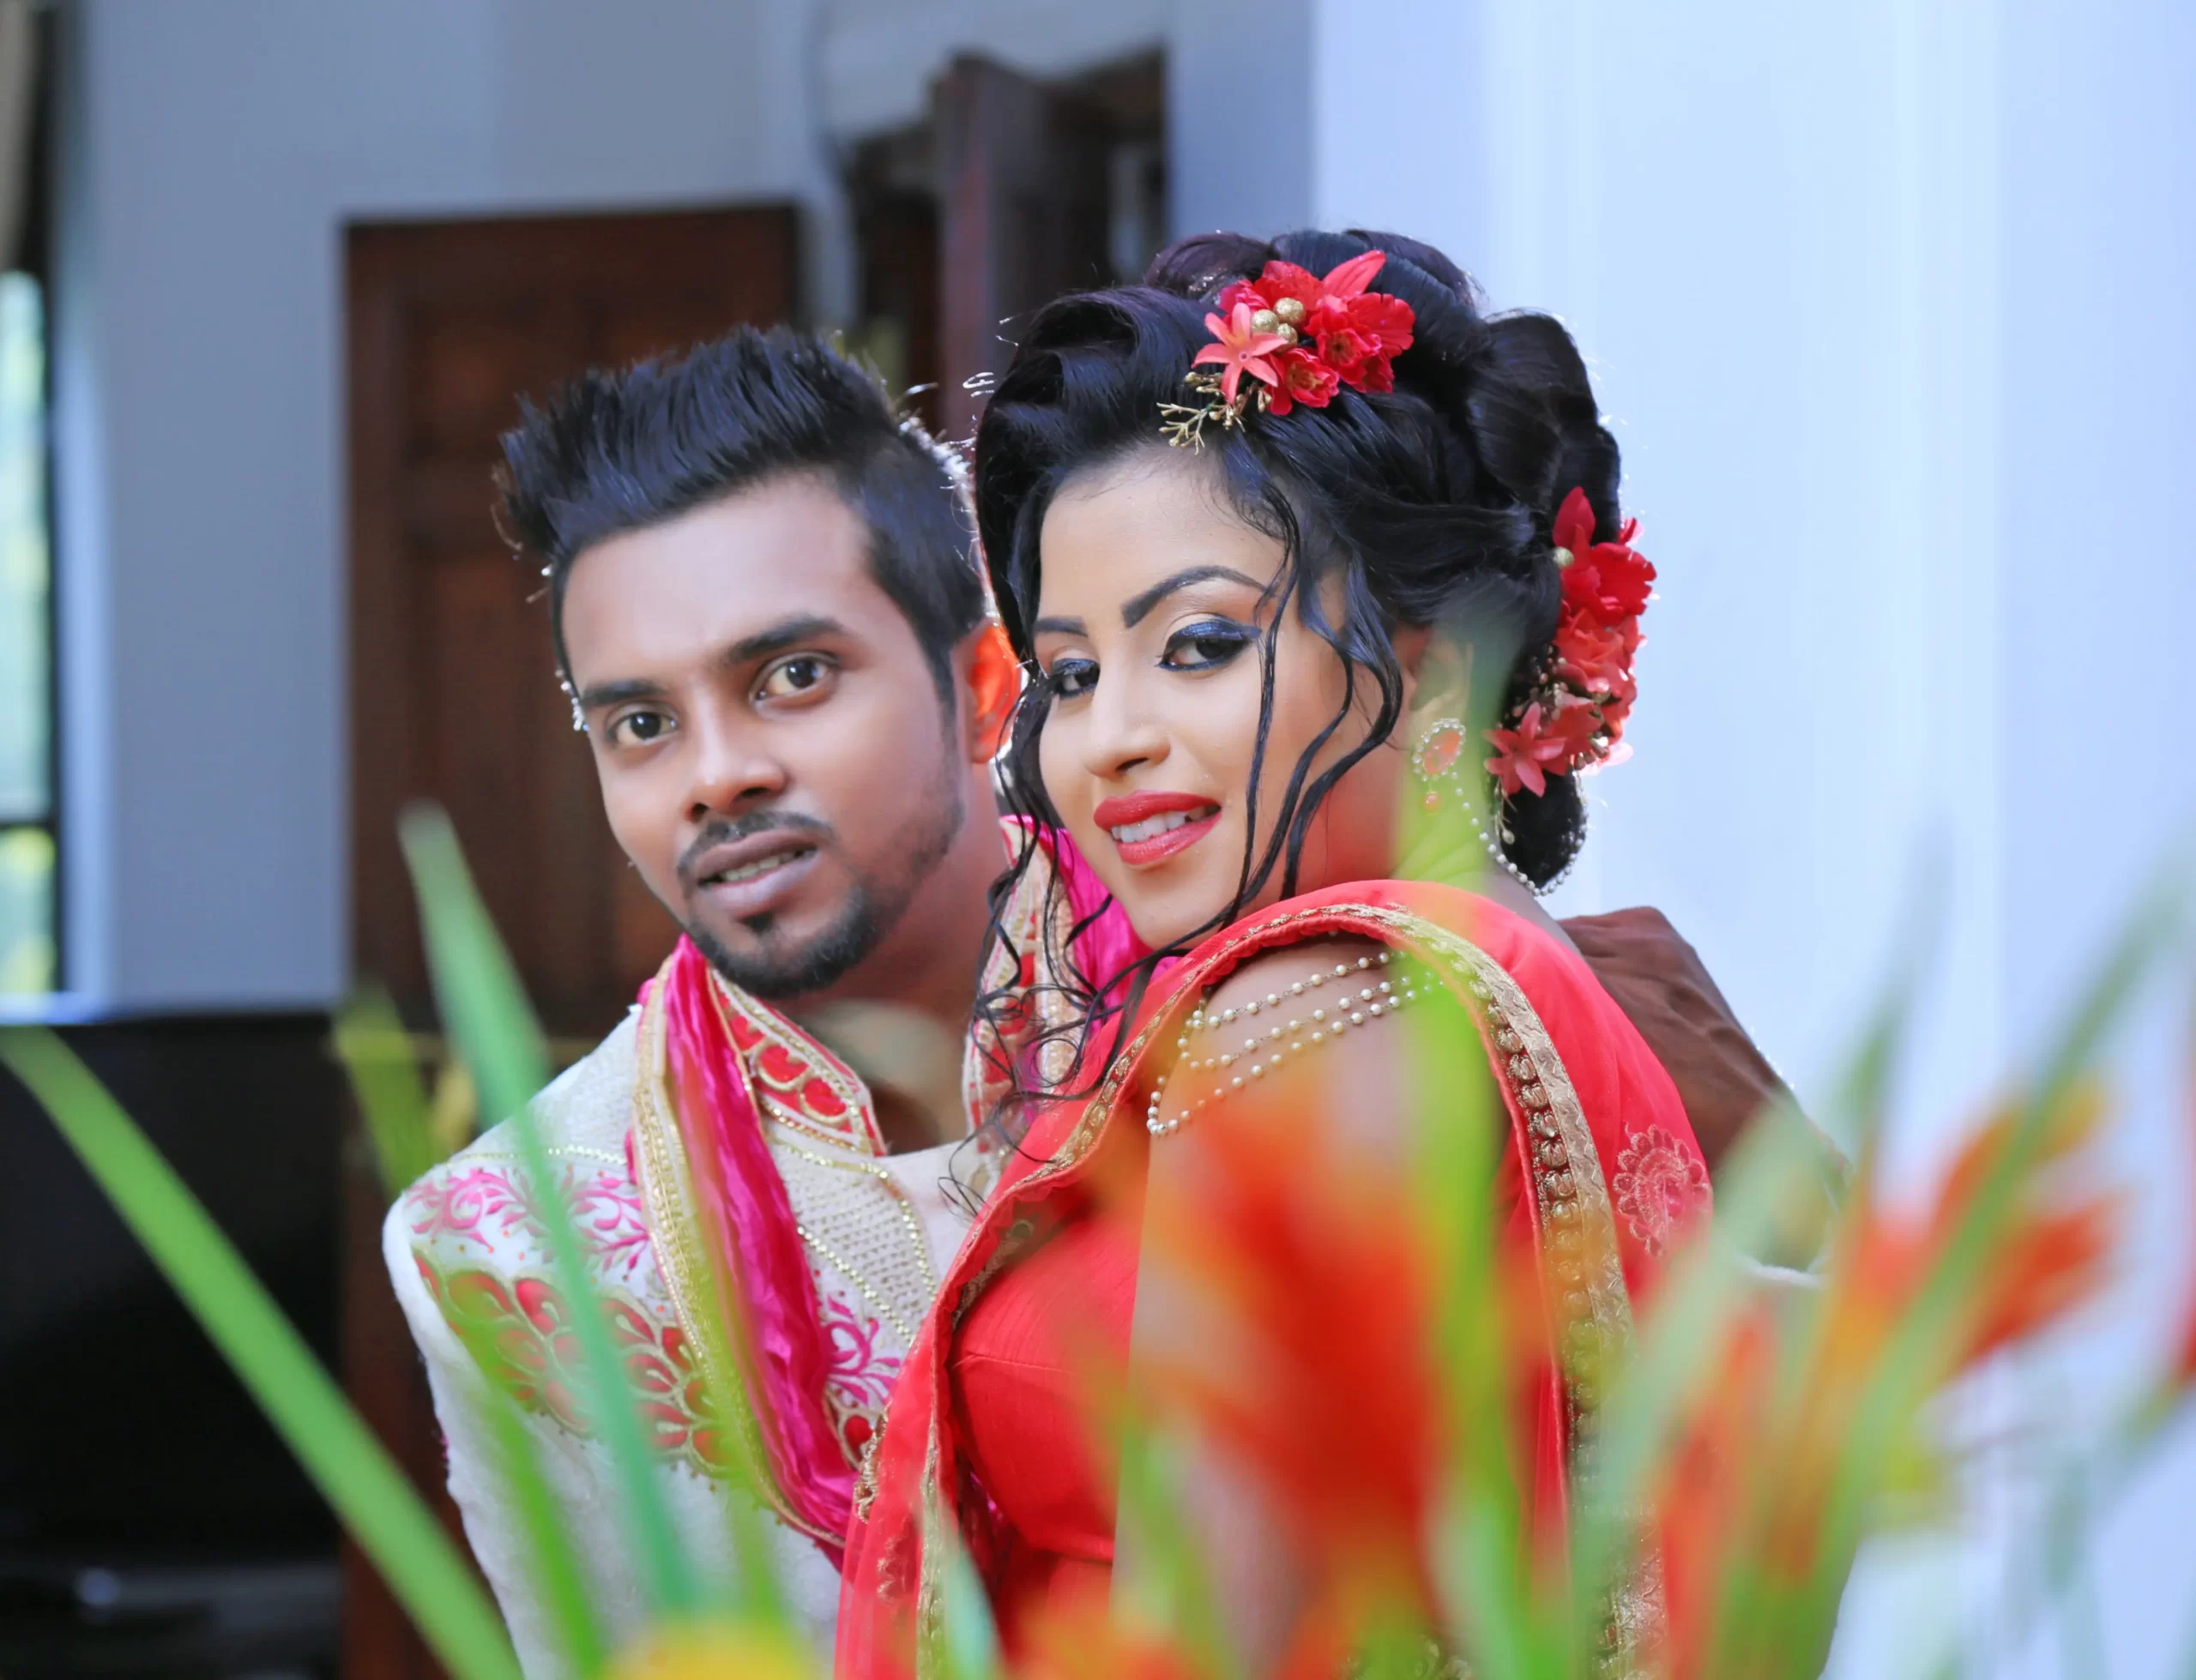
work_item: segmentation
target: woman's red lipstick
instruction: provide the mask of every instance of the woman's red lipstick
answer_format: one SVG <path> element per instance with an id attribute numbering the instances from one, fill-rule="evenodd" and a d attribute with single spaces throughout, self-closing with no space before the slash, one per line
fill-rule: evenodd
<path id="1" fill-rule="evenodd" d="M 1146 867 L 1173 857 L 1204 837 L 1217 822 L 1221 810 L 1213 800 L 1192 794 L 1162 792 L 1146 792 L 1107 798 L 1093 812 L 1095 822 L 1112 835 L 1121 859 L 1132 867 Z M 1189 819 L 1126 840 L 1119 837 L 1118 830 L 1156 824 L 1158 820 L 1186 813 Z"/>

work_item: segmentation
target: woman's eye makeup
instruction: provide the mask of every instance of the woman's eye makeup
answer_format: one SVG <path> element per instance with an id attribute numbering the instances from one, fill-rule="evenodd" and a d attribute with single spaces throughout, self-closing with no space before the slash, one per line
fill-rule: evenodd
<path id="1" fill-rule="evenodd" d="M 1183 670 L 1209 670 L 1228 663 L 1256 640 L 1258 633 L 1255 627 L 1228 618 L 1214 618 L 1187 624 L 1169 635 L 1161 662 L 1170 668 Z"/>
<path id="2" fill-rule="evenodd" d="M 1056 698 L 1070 698 L 1086 692 L 1095 684 L 1099 671 L 1097 662 L 1085 659 L 1065 657 L 1055 660 L 1047 671 L 1046 678 Z"/>

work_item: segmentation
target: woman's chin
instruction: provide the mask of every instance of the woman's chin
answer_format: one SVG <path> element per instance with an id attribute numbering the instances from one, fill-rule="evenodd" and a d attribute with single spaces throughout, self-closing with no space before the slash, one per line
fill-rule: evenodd
<path id="1" fill-rule="evenodd" d="M 1153 883 L 1139 881 L 1126 884 L 1117 897 L 1138 940 L 1150 950 L 1191 946 L 1216 931 L 1233 900 L 1236 882 L 1232 876 L 1225 883 L 1184 882 L 1173 889 L 1153 890 Z M 1246 914 L 1275 900 L 1278 895 L 1270 888 L 1252 903 L 1242 907 L 1237 914 Z"/>
<path id="2" fill-rule="evenodd" d="M 1226 906 L 1226 899 L 1205 903 L 1210 894 L 1200 894 L 1195 903 L 1186 903 L 1182 896 L 1167 893 L 1123 892 L 1119 898 L 1138 942 L 1154 951 L 1192 942 L 1212 930 L 1215 919 Z"/>

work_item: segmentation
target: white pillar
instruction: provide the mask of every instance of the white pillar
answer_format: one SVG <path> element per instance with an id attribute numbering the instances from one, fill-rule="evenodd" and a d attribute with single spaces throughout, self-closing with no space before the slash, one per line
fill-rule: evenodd
<path id="1" fill-rule="evenodd" d="M 1894 1141 L 1902 1177 L 1947 1143 L 1998 1075 L 2032 1062 L 2136 883 L 2196 814 L 2196 762 L 2182 743 L 2180 633 L 2193 574 L 2181 536 L 2196 432 L 2196 322 L 2186 303 L 2196 254 L 2196 14 L 2172 0 L 2000 8 L 1987 0 L 1860 0 L 1846 7 L 1627 7 L 1609 0 L 1311 0 L 1313 214 L 1322 224 L 1385 226 L 1433 240 L 1485 282 L 1494 306 L 1551 309 L 1573 328 L 1625 456 L 1626 499 L 1662 572 L 1632 738 L 1638 756 L 1593 786 L 1595 837 L 1570 906 L 1657 902 L 1694 938 L 1747 1022 L 1802 1087 L 1819 1094 L 1900 942 L 1915 935 L 1911 889 L 1935 881 L 1936 942 Z M 2125 1034 L 2119 1175 L 2133 1187 L 2126 1280 L 2058 1381 L 2076 1406 L 2102 1406 L 2187 1302 L 2190 1144 L 2178 1105 L 2185 1015 L 2162 1005 Z M 2106 1532 L 2096 1565 L 2114 1675 L 2161 1675 L 2179 1653 L 2193 1580 L 2182 1532 L 2196 1471 L 2191 1451 L 2142 1488 Z M 1928 1584 L 1914 1558 L 1885 1557 L 1849 1614 L 1840 1670 L 1867 1673 L 1919 1653 L 1889 1605 Z M 1973 1589 L 1990 1560 L 1974 1551 L 1948 1566 Z"/>

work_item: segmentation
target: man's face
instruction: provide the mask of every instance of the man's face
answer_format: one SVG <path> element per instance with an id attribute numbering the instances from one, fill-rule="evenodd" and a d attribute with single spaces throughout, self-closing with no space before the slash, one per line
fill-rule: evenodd
<path id="1" fill-rule="evenodd" d="M 781 999 L 827 990 L 887 941 L 922 882 L 948 851 L 963 821 L 965 762 L 913 628 L 871 574 L 865 522 L 825 479 L 792 475 L 582 551 L 568 579 L 562 626 L 612 828 L 646 882 L 726 977 L 761 996 Z"/>

